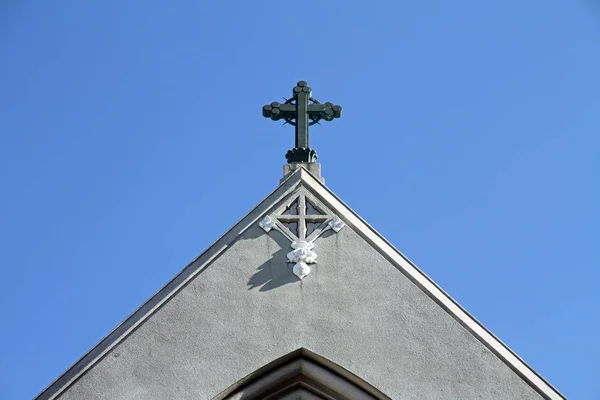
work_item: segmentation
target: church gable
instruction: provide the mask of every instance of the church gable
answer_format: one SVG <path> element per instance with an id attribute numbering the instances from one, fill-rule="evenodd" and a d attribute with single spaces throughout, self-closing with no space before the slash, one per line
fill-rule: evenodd
<path id="1" fill-rule="evenodd" d="M 37 398 L 42 399 L 171 399 L 211 399 L 244 377 L 288 353 L 304 347 L 345 368 L 392 398 L 479 398 L 560 399 L 560 395 L 342 202 L 317 179 L 300 167 L 260 204 Z"/>

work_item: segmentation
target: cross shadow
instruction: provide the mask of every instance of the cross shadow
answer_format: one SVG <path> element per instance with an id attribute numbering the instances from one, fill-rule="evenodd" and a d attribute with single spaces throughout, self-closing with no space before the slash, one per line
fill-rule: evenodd
<path id="1" fill-rule="evenodd" d="M 269 260 L 260 265 L 255 272 L 250 278 L 247 284 L 248 290 L 257 289 L 261 292 L 268 291 L 292 283 L 299 283 L 299 279 L 293 274 L 292 270 L 293 264 L 287 262 L 287 253 L 292 250 L 289 240 L 276 230 L 271 230 L 268 234 L 260 228 L 251 234 L 251 238 L 260 235 L 268 235 L 276 242 L 279 249 L 272 254 Z"/>
<path id="2" fill-rule="evenodd" d="M 320 235 L 319 234 L 319 239 L 318 238 L 316 243 L 315 241 L 315 245 L 318 241 L 320 239 L 324 239 L 334 235 L 336 234 L 336 232 L 330 229 Z M 346 229 L 345 227 L 344 229 Z"/>

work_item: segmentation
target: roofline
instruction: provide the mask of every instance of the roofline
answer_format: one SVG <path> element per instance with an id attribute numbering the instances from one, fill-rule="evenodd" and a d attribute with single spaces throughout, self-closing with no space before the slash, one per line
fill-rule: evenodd
<path id="1" fill-rule="evenodd" d="M 38 394 L 33 400 L 54 400 L 97 363 L 107 355 L 111 350 L 132 333 L 148 318 L 152 315 L 224 252 L 249 228 L 253 225 L 278 202 L 296 189 L 302 181 L 300 174 L 302 168 L 295 171 L 283 179 L 279 185 L 256 206 L 231 228 L 218 239 L 138 308 L 93 347 L 83 356 Z"/>
<path id="2" fill-rule="evenodd" d="M 102 359 L 116 346 L 133 332 L 145 321 L 206 268 L 235 242 L 243 233 L 257 222 L 283 199 L 303 183 L 311 190 L 347 224 L 439 305 L 539 393 L 546 399 L 567 399 L 563 395 L 523 361 L 520 357 L 480 323 L 415 265 L 338 197 L 317 178 L 304 168 L 299 168 L 282 180 L 280 184 L 253 209 L 122 322 L 112 331 L 40 393 L 33 400 L 54 400 Z"/>
<path id="3" fill-rule="evenodd" d="M 408 278 L 419 287 L 465 328 L 513 370 L 527 382 L 541 395 L 548 399 L 558 400 L 567 398 L 563 395 L 497 337 L 467 311 L 455 300 L 380 234 L 319 180 L 303 170 L 303 179 L 311 188 L 317 186 L 320 190 L 316 191 L 322 200 L 347 224 L 352 227 L 359 235 L 376 249 Z"/>

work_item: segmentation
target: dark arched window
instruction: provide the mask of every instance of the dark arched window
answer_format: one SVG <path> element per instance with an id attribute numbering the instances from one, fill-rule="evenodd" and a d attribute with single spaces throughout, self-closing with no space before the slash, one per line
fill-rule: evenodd
<path id="1" fill-rule="evenodd" d="M 315 400 L 319 399 L 334 400 L 342 399 L 347 400 L 368 400 L 372 399 L 381 400 L 390 398 L 360 378 L 334 363 L 314 353 L 302 348 L 284 356 L 270 363 L 244 378 L 217 396 L 212 400 Z"/>

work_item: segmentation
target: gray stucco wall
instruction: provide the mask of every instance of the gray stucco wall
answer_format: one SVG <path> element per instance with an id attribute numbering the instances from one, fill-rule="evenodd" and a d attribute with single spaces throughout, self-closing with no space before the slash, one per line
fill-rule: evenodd
<path id="1" fill-rule="evenodd" d="M 223 254 L 58 398 L 62 400 L 99 399 L 182 399 L 197 400 L 210 399 L 256 369 L 300 347 L 304 347 L 344 367 L 395 399 L 540 399 L 540 395 L 351 229 L 348 225 L 337 234 L 329 232 L 315 242 L 318 259 L 309 276 L 300 282 L 291 272 L 291 265 L 285 262 L 290 242 L 274 230 L 267 234 L 258 227 L 251 228 Z"/>

